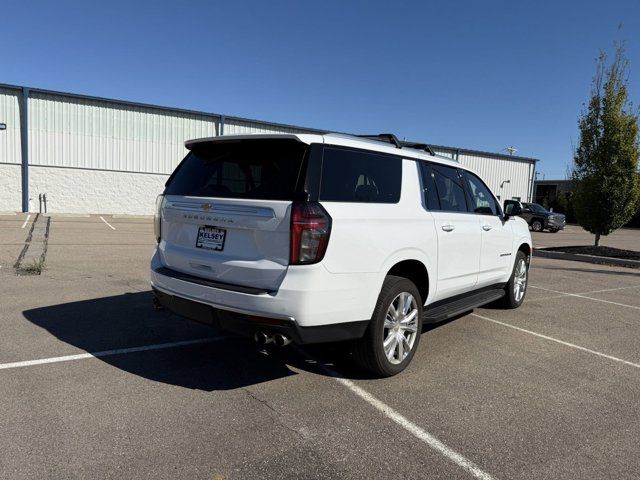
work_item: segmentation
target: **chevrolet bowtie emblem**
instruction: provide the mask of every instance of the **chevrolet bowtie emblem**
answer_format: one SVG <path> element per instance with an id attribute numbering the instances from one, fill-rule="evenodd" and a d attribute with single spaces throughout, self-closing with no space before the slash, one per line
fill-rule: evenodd
<path id="1" fill-rule="evenodd" d="M 206 203 L 201 205 L 201 209 L 205 211 L 209 211 L 212 207 L 212 204 L 208 203 Z"/>

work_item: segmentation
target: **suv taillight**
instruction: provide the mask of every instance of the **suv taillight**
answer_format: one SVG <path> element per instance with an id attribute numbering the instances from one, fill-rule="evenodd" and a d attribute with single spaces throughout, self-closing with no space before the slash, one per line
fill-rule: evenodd
<path id="1" fill-rule="evenodd" d="M 158 195 L 156 202 L 156 206 L 154 218 L 154 233 L 157 243 L 159 243 L 161 239 L 161 215 L 164 204 L 165 199 L 164 195 Z"/>
<path id="2" fill-rule="evenodd" d="M 331 227 L 331 218 L 329 215 L 319 203 L 297 202 L 292 203 L 291 220 L 290 247 L 290 264 L 296 265 L 317 263 L 322 260 L 326 251 L 329 239 Z"/>

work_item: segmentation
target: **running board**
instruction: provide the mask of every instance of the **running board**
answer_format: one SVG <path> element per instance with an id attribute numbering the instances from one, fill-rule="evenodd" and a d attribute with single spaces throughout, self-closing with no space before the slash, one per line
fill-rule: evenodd
<path id="1" fill-rule="evenodd" d="M 427 310 L 423 313 L 423 321 L 426 323 L 440 322 L 451 318 L 455 316 L 473 309 L 495 301 L 505 296 L 506 292 L 502 288 L 498 289 L 494 288 L 492 289 L 470 294 L 433 307 L 426 306 Z"/>

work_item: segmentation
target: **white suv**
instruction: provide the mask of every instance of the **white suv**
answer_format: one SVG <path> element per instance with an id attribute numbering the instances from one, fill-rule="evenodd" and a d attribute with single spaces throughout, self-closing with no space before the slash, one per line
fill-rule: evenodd
<path id="1" fill-rule="evenodd" d="M 528 225 L 516 215 L 521 206 L 513 201 L 504 213 L 496 198 L 477 175 L 453 161 L 435 155 L 427 145 L 409 145 L 388 134 L 363 138 L 344 135 L 279 134 L 216 137 L 185 142 L 190 152 L 167 180 L 165 193 L 158 198 L 155 226 L 158 244 L 151 262 L 151 280 L 156 304 L 188 318 L 254 337 L 259 342 L 279 345 L 353 340 L 353 356 L 362 366 L 379 375 L 389 376 L 404 370 L 418 347 L 423 322 L 439 322 L 489 302 L 500 301 L 509 308 L 519 307 L 525 296 L 532 245 Z"/>

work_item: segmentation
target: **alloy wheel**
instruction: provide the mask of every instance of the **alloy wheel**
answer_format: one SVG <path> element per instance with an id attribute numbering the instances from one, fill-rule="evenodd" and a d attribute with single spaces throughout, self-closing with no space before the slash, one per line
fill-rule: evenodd
<path id="1" fill-rule="evenodd" d="M 514 297 L 515 301 L 519 303 L 524 297 L 527 285 L 527 280 L 528 272 L 525 260 L 520 258 L 516 267 L 514 274 L 514 280 L 513 284 L 514 292 Z"/>
<path id="2" fill-rule="evenodd" d="M 384 320 L 383 348 L 388 360 L 394 364 L 399 364 L 407 357 L 413 348 L 418 334 L 417 330 L 418 326 L 418 310 L 416 301 L 412 294 L 408 292 L 401 292 L 394 299 L 389 306 Z"/>

